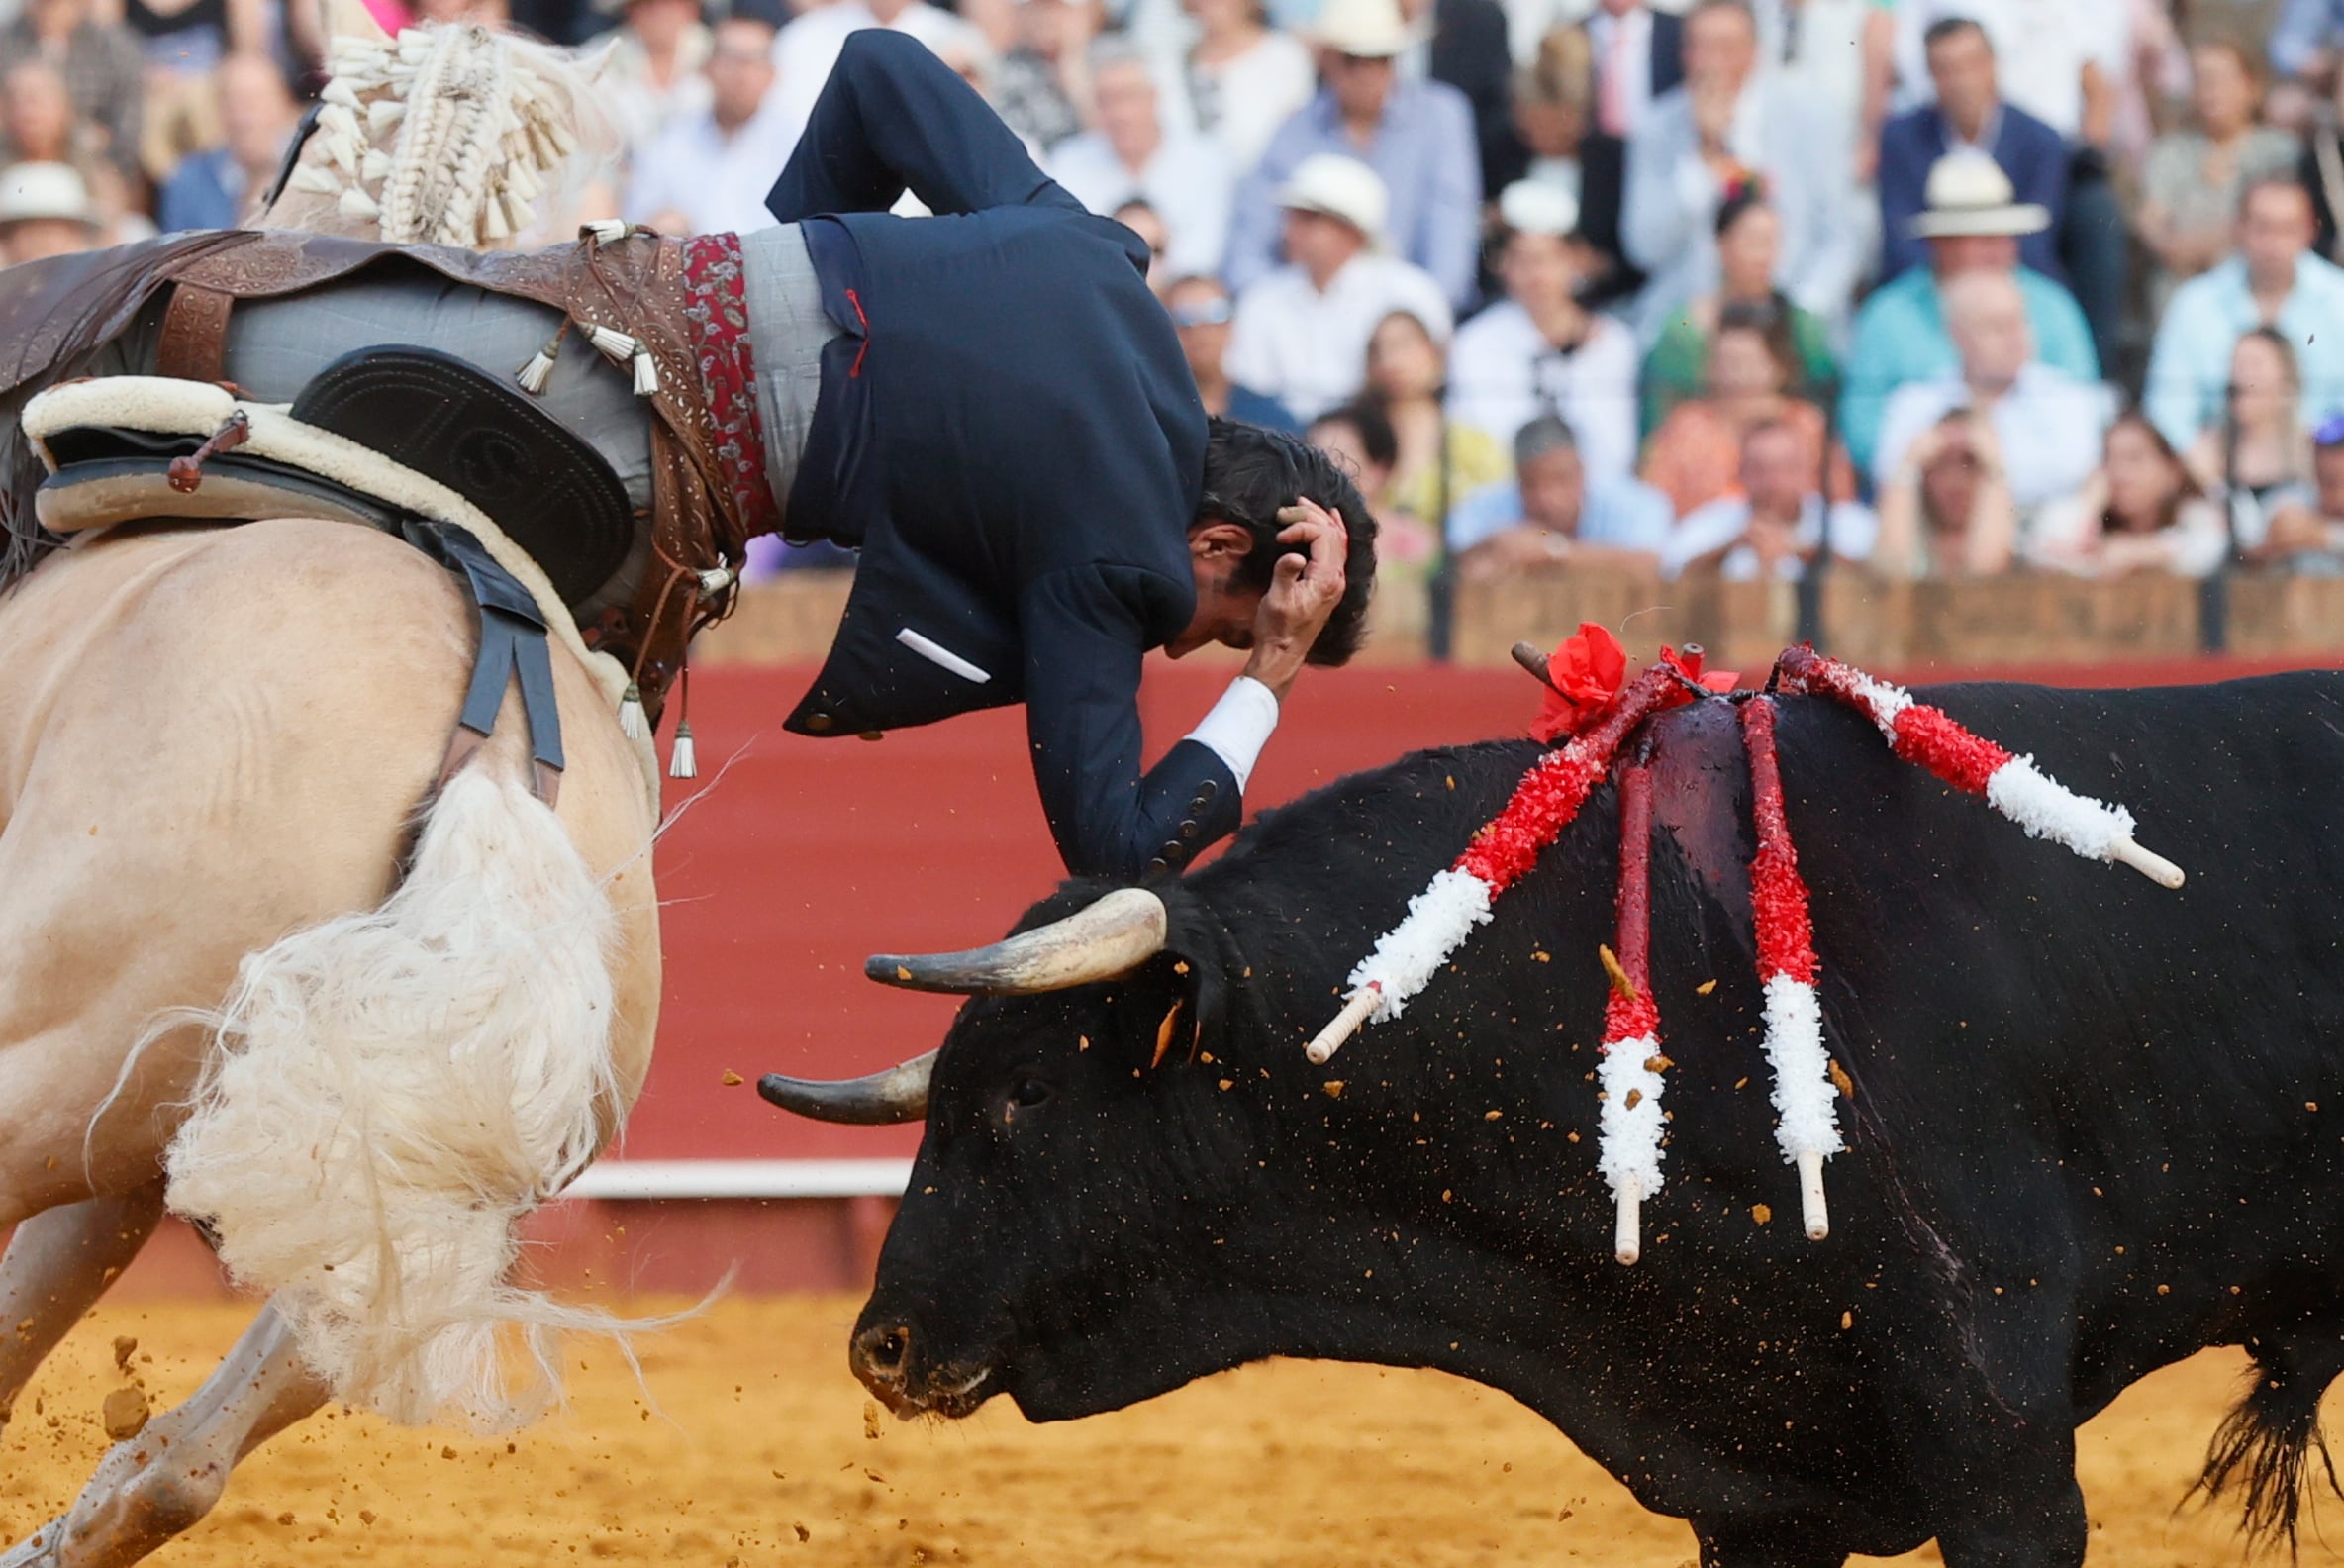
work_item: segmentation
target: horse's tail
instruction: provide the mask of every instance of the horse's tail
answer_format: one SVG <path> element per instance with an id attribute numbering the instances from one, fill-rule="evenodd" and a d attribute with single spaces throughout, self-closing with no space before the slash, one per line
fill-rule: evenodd
<path id="1" fill-rule="evenodd" d="M 217 1035 L 188 1117 L 166 1153 L 170 1207 L 208 1226 L 238 1283 L 270 1292 L 335 1396 L 408 1423 L 453 1419 L 486 1430 L 525 1423 L 559 1398 L 554 1329 L 616 1327 L 613 1320 L 512 1284 L 519 1219 L 587 1164 L 621 1112 L 613 1058 L 612 902 L 551 809 L 481 758 L 457 772 L 428 810 L 407 877 L 381 907 L 297 931 L 244 958 L 233 995 L 208 1021 Z"/>

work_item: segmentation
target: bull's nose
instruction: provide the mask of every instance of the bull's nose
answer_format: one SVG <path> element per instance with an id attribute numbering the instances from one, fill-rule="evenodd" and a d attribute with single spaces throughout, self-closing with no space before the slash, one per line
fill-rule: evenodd
<path id="1" fill-rule="evenodd" d="M 911 1349 L 911 1329 L 903 1324 L 881 1323 L 864 1329 L 854 1337 L 849 1359 L 858 1378 L 875 1390 L 900 1390 L 903 1386 Z"/>

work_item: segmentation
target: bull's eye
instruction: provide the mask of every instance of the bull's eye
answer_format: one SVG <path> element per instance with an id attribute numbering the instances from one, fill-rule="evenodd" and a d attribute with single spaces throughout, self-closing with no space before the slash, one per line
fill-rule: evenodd
<path id="1" fill-rule="evenodd" d="M 1017 1081 L 1011 1095 L 1012 1103 L 1019 1107 L 1032 1107 L 1042 1104 L 1051 1097 L 1052 1091 L 1048 1084 L 1037 1078 L 1026 1077 Z"/>

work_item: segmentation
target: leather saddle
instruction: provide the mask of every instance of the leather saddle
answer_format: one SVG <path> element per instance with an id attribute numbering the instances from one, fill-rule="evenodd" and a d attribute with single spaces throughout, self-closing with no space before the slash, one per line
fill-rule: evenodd
<path id="1" fill-rule="evenodd" d="M 27 429 L 45 450 L 52 471 L 34 496 L 40 523 L 60 535 L 146 517 L 234 521 L 310 515 L 395 532 L 429 510 L 416 477 L 453 492 L 490 519 L 542 568 L 564 604 L 574 609 L 592 599 L 627 563 L 639 528 L 622 482 L 602 454 L 523 394 L 457 357 L 420 346 L 360 348 L 336 360 L 310 380 L 288 408 L 243 405 L 251 423 L 248 444 L 222 442 L 224 389 L 205 383 L 126 376 L 53 388 L 26 410 Z M 35 419 L 50 399 L 49 420 Z M 188 486 L 191 462 L 201 480 Z"/>

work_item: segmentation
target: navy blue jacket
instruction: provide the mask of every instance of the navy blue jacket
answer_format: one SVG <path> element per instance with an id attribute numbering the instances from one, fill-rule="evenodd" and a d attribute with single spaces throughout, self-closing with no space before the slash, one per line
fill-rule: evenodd
<path id="1" fill-rule="evenodd" d="M 1946 123 L 1932 104 L 1890 119 L 1883 127 L 1878 178 L 1885 248 L 1884 281 L 1927 260 L 1927 245 L 1911 233 L 1911 221 L 1925 209 L 1925 187 L 1929 169 L 1950 146 Z M 2004 102 L 1991 155 L 2012 182 L 2016 202 L 2040 204 L 2048 210 L 2051 222 L 2048 230 L 2019 239 L 2021 263 L 2058 281 L 2066 278 L 2057 253 L 2058 229 L 2068 201 L 2070 156 L 2062 137 L 2047 125 Z"/>
<path id="2" fill-rule="evenodd" d="M 1043 174 L 984 101 L 919 43 L 885 29 L 851 34 L 767 205 L 783 223 L 802 223 L 827 311 L 844 333 L 825 349 L 820 397 L 785 512 L 785 534 L 860 548 L 856 580 L 829 661 L 786 727 L 813 735 L 872 733 L 1024 701 L 1041 802 L 1067 867 L 1078 874 L 1137 875 L 1157 862 L 1176 868 L 1242 820 L 1238 781 L 1216 752 L 1185 739 L 1143 775 L 1137 699 L 1143 654 L 1180 635 L 1197 610 L 1187 536 L 1201 500 L 1208 421 L 1170 320 L 1143 280 L 1149 254 L 1135 234 L 1084 208 Z M 937 216 L 904 220 L 886 212 L 908 188 Z"/>

